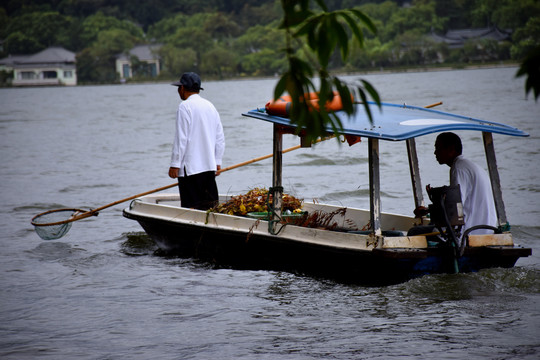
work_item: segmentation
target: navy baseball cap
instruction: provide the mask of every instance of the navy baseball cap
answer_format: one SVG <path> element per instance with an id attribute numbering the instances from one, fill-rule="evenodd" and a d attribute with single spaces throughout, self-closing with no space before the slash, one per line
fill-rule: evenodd
<path id="1" fill-rule="evenodd" d="M 195 91 L 204 90 L 201 86 L 201 80 L 198 74 L 197 74 L 193 72 L 186 72 L 181 76 L 180 80 L 171 84 L 171 85 L 178 86 L 183 86 L 189 91 Z"/>

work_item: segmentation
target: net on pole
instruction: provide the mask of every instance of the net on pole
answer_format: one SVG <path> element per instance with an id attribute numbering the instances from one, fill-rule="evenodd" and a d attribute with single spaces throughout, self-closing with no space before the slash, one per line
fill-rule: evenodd
<path id="1" fill-rule="evenodd" d="M 37 234 L 44 240 L 55 240 L 64 236 L 70 229 L 73 221 L 86 217 L 87 216 L 78 216 L 80 215 L 88 212 L 89 211 L 78 209 L 58 209 L 49 211 L 36 215 L 31 222 L 34 227 Z"/>

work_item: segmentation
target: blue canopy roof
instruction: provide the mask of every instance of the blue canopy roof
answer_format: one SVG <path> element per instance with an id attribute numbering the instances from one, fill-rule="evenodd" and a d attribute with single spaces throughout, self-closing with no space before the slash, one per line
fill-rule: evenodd
<path id="1" fill-rule="evenodd" d="M 343 125 L 343 134 L 397 141 L 409 139 L 428 134 L 447 131 L 464 130 L 470 130 L 495 133 L 516 136 L 528 136 L 530 135 L 516 128 L 507 125 L 424 108 L 413 106 L 383 103 L 380 110 L 374 102 L 369 102 L 373 118 L 373 124 L 370 123 L 362 104 L 355 104 L 355 113 L 349 117 L 342 111 L 336 112 Z M 265 110 L 256 109 L 242 115 L 267 121 L 278 124 L 295 127 L 291 124 L 290 119 L 267 114 Z M 329 127 L 328 132 L 333 132 Z"/>

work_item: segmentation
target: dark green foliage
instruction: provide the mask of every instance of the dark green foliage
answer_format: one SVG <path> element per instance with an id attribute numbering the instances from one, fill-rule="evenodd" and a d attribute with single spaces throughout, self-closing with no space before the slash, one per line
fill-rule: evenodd
<path id="1" fill-rule="evenodd" d="M 25 13 L 12 20 L 10 19 L 7 24 L 4 31 L 6 35 L 5 42 L 5 47 L 7 52 L 13 54 L 25 54 L 40 51 L 50 46 L 56 45 L 65 40 L 66 30 L 70 28 L 73 19 L 62 15 L 54 11 L 46 11 L 42 12 L 37 12 Z"/>
<path id="2" fill-rule="evenodd" d="M 537 46 L 530 51 L 526 57 L 516 75 L 517 77 L 524 76 L 528 76 L 525 84 L 525 91 L 527 95 L 532 89 L 536 101 L 540 95 L 540 46 Z"/>
<path id="3" fill-rule="evenodd" d="M 538 19 L 540 15 L 540 2 L 536 0 L 392 0 L 306 0 L 290 1 L 272 0 L 140 0 L 6 0 L 0 6 L 0 35 L 4 49 L 0 56 L 34 53 L 52 45 L 62 46 L 83 56 L 92 53 L 94 72 L 105 71 L 100 80 L 113 78 L 105 68 L 118 54 L 127 51 L 132 43 L 162 43 L 164 61 L 163 76 L 176 78 L 182 71 L 190 70 L 199 71 L 206 77 L 249 76 L 284 74 L 289 67 L 287 53 L 295 57 L 292 69 L 301 71 L 304 66 L 319 63 L 310 75 L 326 79 L 325 89 L 336 88 L 334 79 L 328 74 L 332 71 L 352 71 L 407 66 L 434 66 L 441 62 L 452 65 L 473 62 L 499 61 L 510 59 L 521 61 L 531 49 L 539 44 Z M 454 29 L 495 26 L 512 34 L 511 41 L 503 42 L 476 40 L 459 49 L 451 49 L 445 44 L 436 42 L 429 36 L 432 32 L 441 35 Z M 286 44 L 285 17 L 294 39 L 290 44 Z M 99 45 L 100 34 L 102 39 L 108 34 L 116 34 L 115 39 Z M 298 75 L 290 73 L 286 76 L 293 82 Z M 284 47 L 292 50 L 284 54 Z M 306 40 L 301 46 L 298 39 Z M 370 95 L 366 88 L 363 95 Z M 83 75 L 83 81 L 91 81 Z"/>

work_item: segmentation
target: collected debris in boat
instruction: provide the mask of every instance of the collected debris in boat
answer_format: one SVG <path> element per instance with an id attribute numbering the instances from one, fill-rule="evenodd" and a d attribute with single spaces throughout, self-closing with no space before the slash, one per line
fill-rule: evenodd
<path id="1" fill-rule="evenodd" d="M 359 230 L 354 221 L 345 218 L 347 210 L 347 208 L 343 207 L 331 212 L 327 212 L 322 210 L 317 210 L 305 216 L 289 222 L 293 225 L 304 227 L 336 231 L 357 231 Z M 338 216 L 344 218 L 344 226 L 340 226 L 338 221 L 334 218 Z M 362 230 L 367 230 L 367 224 Z"/>
<path id="2" fill-rule="evenodd" d="M 232 196 L 228 201 L 221 203 L 208 211 L 211 212 L 216 212 L 231 215 L 246 216 L 250 213 L 263 213 L 268 212 L 268 204 L 272 204 L 272 196 L 266 188 L 254 188 L 245 194 Z M 303 200 L 298 199 L 291 195 L 283 194 L 283 205 L 282 210 L 283 212 L 298 213 L 302 213 L 302 204 Z"/>

